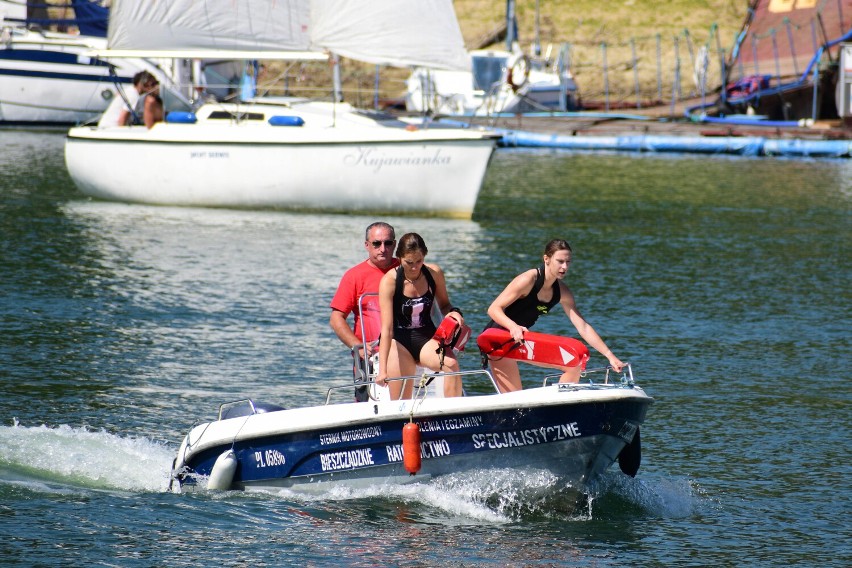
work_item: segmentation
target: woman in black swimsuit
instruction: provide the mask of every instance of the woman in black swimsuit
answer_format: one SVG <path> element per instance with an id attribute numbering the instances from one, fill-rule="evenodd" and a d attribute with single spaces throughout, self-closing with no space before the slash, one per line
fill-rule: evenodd
<path id="1" fill-rule="evenodd" d="M 415 233 L 408 233 L 399 239 L 395 257 L 400 258 L 400 266 L 387 272 L 380 282 L 379 292 L 382 326 L 380 345 L 379 369 L 375 382 L 380 385 L 388 384 L 392 399 L 411 398 L 412 381 L 398 381 L 387 382 L 387 368 L 398 368 L 401 376 L 414 375 L 418 364 L 435 371 L 446 372 L 459 371 L 459 364 L 451 348 L 444 350 L 443 363 L 438 352 L 439 344 L 433 337 L 437 328 L 432 319 L 432 310 L 435 303 L 443 315 L 457 319 L 460 325 L 464 323 L 461 312 L 450 303 L 442 270 L 437 264 L 425 264 L 427 248 L 421 236 Z M 460 376 L 444 376 L 444 396 L 460 396 L 462 392 Z"/>
<path id="2" fill-rule="evenodd" d="M 563 280 L 567 274 L 572 258 L 572 251 L 566 240 L 554 239 L 547 243 L 543 257 L 543 264 L 538 268 L 528 270 L 515 277 L 492 303 L 487 311 L 492 320 L 486 327 L 499 327 L 507 330 L 516 342 L 521 342 L 524 334 L 536 321 L 540 315 L 548 313 L 557 303 L 561 305 L 566 314 L 583 339 L 607 358 L 613 368 L 619 373 L 624 365 L 610 350 L 594 329 L 582 316 L 576 306 L 573 294 Z M 489 357 L 494 377 L 502 392 L 514 391 L 522 388 L 517 360 Z M 530 362 L 535 365 L 558 369 L 563 371 L 559 382 L 578 382 L 581 371 L 580 367 L 566 367 Z"/>

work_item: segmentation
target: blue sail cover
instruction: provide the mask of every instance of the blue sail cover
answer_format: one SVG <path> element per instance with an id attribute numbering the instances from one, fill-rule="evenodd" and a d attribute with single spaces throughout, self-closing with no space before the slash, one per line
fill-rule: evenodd
<path id="1" fill-rule="evenodd" d="M 82 35 L 102 37 L 106 37 L 108 24 L 109 9 L 90 0 L 72 0 L 72 4 L 76 16 L 75 21 Z"/>
<path id="2" fill-rule="evenodd" d="M 67 8 L 69 5 L 63 5 L 27 2 L 26 7 L 27 15 L 23 22 L 28 25 L 37 25 L 42 27 L 59 26 L 66 28 L 70 26 L 77 26 L 81 35 L 100 37 L 106 37 L 108 24 L 109 9 L 92 0 L 71 0 L 70 6 L 74 9 L 74 17 L 49 18 L 47 9 Z M 11 21 L 20 21 L 20 19 L 12 18 L 6 18 Z"/>

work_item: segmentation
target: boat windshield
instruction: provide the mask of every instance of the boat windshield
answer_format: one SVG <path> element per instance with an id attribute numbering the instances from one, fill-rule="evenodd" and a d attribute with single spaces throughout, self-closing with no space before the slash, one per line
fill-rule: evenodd
<path id="1" fill-rule="evenodd" d="M 497 83 L 502 82 L 508 58 L 501 56 L 495 56 L 476 56 L 472 57 L 474 90 L 488 91 Z"/>

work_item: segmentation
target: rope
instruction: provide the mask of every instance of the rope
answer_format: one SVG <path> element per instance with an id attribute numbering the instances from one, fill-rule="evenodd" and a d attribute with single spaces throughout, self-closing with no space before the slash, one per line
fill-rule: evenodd
<path id="1" fill-rule="evenodd" d="M 414 401 L 411 406 L 411 409 L 409 413 L 409 422 L 413 423 L 413 418 L 416 408 L 420 406 L 425 399 L 427 393 L 425 389 L 434 377 L 428 377 L 428 373 L 424 370 L 417 384 L 417 389 L 412 397 Z"/>

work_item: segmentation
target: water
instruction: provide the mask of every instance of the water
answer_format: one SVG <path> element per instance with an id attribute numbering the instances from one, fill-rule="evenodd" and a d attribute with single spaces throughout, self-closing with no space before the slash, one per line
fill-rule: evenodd
<path id="1" fill-rule="evenodd" d="M 576 256 L 568 279 L 582 311 L 622 359 L 633 362 L 639 382 L 656 398 L 643 429 L 643 466 L 635 480 L 610 470 L 586 508 L 577 512 L 568 493 L 540 472 L 490 471 L 418 485 L 306 496 L 298 493 L 177 495 L 167 492 L 170 465 L 180 439 L 195 421 L 212 417 L 219 403 L 248 396 L 290 406 L 322 402 L 329 379 L 346 380 L 346 355 L 328 327 L 328 303 L 343 269 L 363 258 L 360 234 L 373 217 L 148 207 L 92 202 L 76 193 L 63 167 L 63 134 L 0 130 L 0 566 L 325 566 L 419 566 L 850 565 L 848 425 L 852 422 L 850 378 L 850 214 L 852 166 L 850 162 L 500 151 L 493 162 L 473 221 L 389 218 L 399 232 L 419 231 L 447 275 L 450 294 L 475 329 L 482 329 L 489 300 L 518 272 L 537 263 L 546 240 L 558 236 L 571 241 Z M 555 312 L 538 323 L 537 331 L 571 333 L 567 318 Z M 470 352 L 461 366 L 475 369 L 479 358 Z M 139 175 L 153 167 L 140 156 Z"/>

